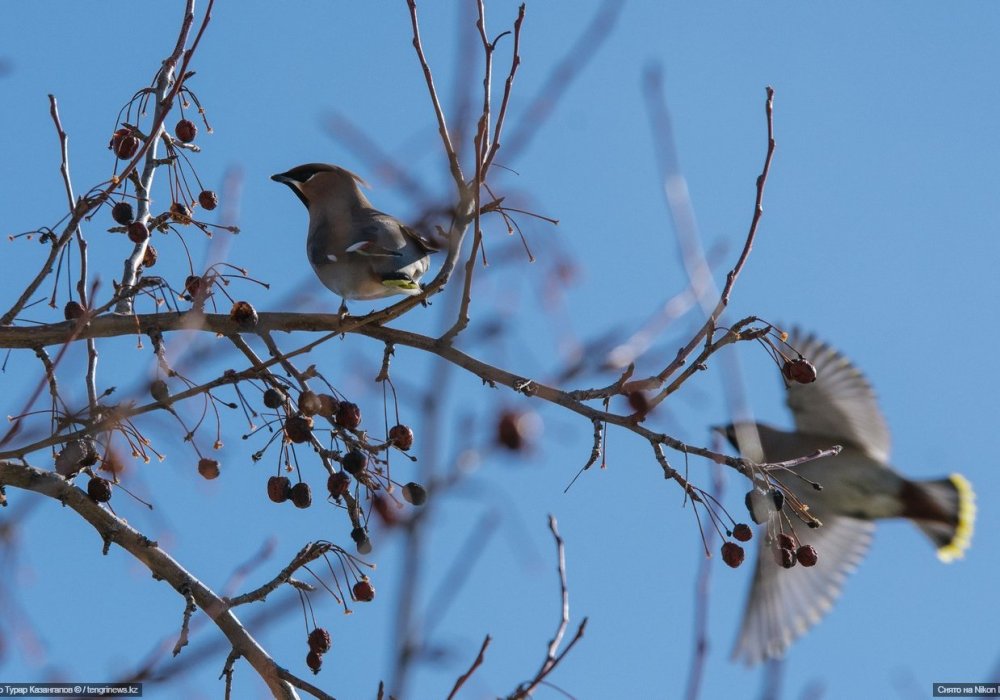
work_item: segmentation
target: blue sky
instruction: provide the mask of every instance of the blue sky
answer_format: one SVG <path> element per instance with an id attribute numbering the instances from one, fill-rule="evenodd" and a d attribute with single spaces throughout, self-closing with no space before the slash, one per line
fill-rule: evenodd
<path id="1" fill-rule="evenodd" d="M 734 292 L 727 319 L 752 315 L 812 329 L 848 354 L 871 378 L 894 436 L 893 462 L 909 475 L 927 477 L 962 470 L 976 488 L 981 509 L 973 546 L 965 560 L 945 567 L 911 524 L 885 523 L 832 615 L 792 648 L 785 673 L 784 697 L 799 697 L 818 687 L 829 697 L 924 697 L 934 681 L 988 680 L 997 673 L 995 454 L 998 382 L 991 368 L 997 332 L 998 203 L 1000 7 L 992 3 L 697 4 L 637 2 L 626 5 L 603 45 L 595 47 L 528 146 L 494 173 L 493 186 L 508 202 L 560 220 L 558 227 L 520 218 L 537 261 L 529 264 L 498 220 L 486 222 L 491 267 L 479 271 L 467 352 L 520 373 L 552 381 L 574 347 L 607 333 L 623 338 L 687 283 L 663 199 L 641 78 L 651 64 L 662 67 L 680 160 L 706 248 L 717 257 L 720 283 L 745 237 L 764 151 L 764 87 L 774 85 L 777 148 L 756 246 Z M 475 471 L 437 510 L 421 592 L 443 660 L 420 667 L 407 696 L 444 697 L 489 632 L 494 643 L 462 697 L 492 697 L 509 692 L 539 665 L 557 619 L 558 592 L 545 514 L 556 514 L 566 544 L 573 622 L 589 615 L 587 635 L 550 680 L 576 697 L 673 697 L 682 694 L 691 657 L 693 591 L 701 544 L 694 520 L 642 441 L 618 429 L 609 434 L 607 471 L 592 470 L 562 492 L 591 451 L 589 422 L 452 371 L 438 397 L 451 428 L 432 441 L 419 398 L 438 362 L 401 348 L 393 366 L 404 419 L 417 429 L 416 455 L 446 468 L 459 455 L 477 455 Z M 334 311 L 338 302 L 311 276 L 304 259 L 305 211 L 270 175 L 311 160 L 339 163 L 368 178 L 374 204 L 405 219 L 419 206 L 327 126 L 333 113 L 347 117 L 437 197 L 447 196 L 448 179 L 429 102 L 412 48 L 405 2 L 269 4 L 220 2 L 193 65 L 195 89 L 214 128 L 193 160 L 202 181 L 220 191 L 227 171 L 243 174 L 237 238 L 185 234 L 196 262 L 223 255 L 273 286 L 235 285 L 231 292 L 265 310 L 281 310 L 291 294 L 307 293 L 300 309 Z M 183 4 L 19 2 L 5 6 L 0 31 L 3 234 L 56 223 L 65 205 L 46 94 L 58 97 L 78 192 L 109 177 L 112 161 L 106 146 L 120 106 L 149 80 L 173 44 Z M 105 680 L 133 667 L 159 640 L 176 634 L 183 602 L 119 550 L 101 558 L 99 538 L 71 513 L 45 501 L 27 510 L 8 573 L 0 680 Z M 216 589 L 270 537 L 276 553 L 245 585 L 264 582 L 309 539 L 349 543 L 342 513 L 318 503 L 306 512 L 275 506 L 263 496 L 272 460 L 252 465 L 239 419 L 221 452 L 223 478 L 207 484 L 194 471 L 196 457 L 165 418 L 147 424 L 167 460 L 133 467 L 126 482 L 157 508 L 155 512 L 116 495 L 115 509 Z M 399 537 L 384 532 L 375 551 L 377 600 L 346 617 L 324 601 L 318 609 L 335 642 L 318 682 L 339 698 L 373 697 L 379 678 L 388 678 L 401 553 Z M 596 9 L 597 2 L 529 2 L 507 143 L 528 106 Z M 755 697 L 763 676 L 727 661 L 752 567 L 730 570 L 714 562 L 704 697 Z M 651 425 L 703 445 L 710 425 L 727 420 L 718 360 L 650 418 Z M 373 382 L 382 347 L 350 336 L 310 356 L 369 416 L 381 414 L 381 393 Z M 455 108 L 458 31 L 475 33 L 459 3 L 423 3 L 424 43 L 449 113 Z M 754 412 L 787 426 L 777 374 L 759 347 L 736 347 Z M 544 428 L 528 459 L 519 461 L 492 448 L 492 426 L 502 406 L 538 411 Z M 124 338 L 101 351 L 101 376 L 125 395 L 140 388 L 153 367 L 150 350 Z M 294 607 L 275 624 L 252 629 L 283 665 L 305 675 L 302 617 Z M 103 286 L 120 273 L 123 247 L 104 212 L 86 227 Z M 38 244 L 3 242 L 4 307 L 40 262 Z M 10 413 L 19 409 L 39 370 L 33 355 L 21 352 L 0 377 Z M 697 311 L 672 325 L 659 339 L 644 368 L 660 366 L 699 324 Z M 201 367 L 196 352 L 223 342 L 197 338 L 171 343 L 195 377 L 242 362 L 231 355 Z M 183 681 L 189 697 L 219 697 L 222 652 Z M 458 585 L 449 574 L 468 536 L 485 517 L 496 523 Z M 443 297 L 395 324 L 426 333 L 441 327 L 448 302 Z M 179 285 L 186 274 L 182 249 L 164 241 L 160 272 Z M 516 3 L 488 2 L 490 34 L 509 28 Z M 577 273 L 555 299 L 547 293 L 555 268 L 571 261 Z M 80 399 L 80 356 L 71 353 L 64 366 L 66 391 Z M 729 474 L 724 503 L 740 515 L 746 484 Z M 265 691 L 245 667 L 235 677 L 240 697 L 262 697 Z M 708 488 L 711 467 L 691 459 L 691 479 Z M 62 316 L 40 304 L 24 317 L 51 323 Z M 177 690 L 148 683 L 145 697 L 177 697 Z M 565 388 L 607 384 L 613 377 L 590 375 Z M 510 55 L 507 41 L 500 43 L 496 87 Z M 480 332 L 497 322 L 511 331 L 502 340 Z M 191 649 L 219 638 L 203 627 Z M 320 467 L 305 472 L 321 490 Z M 283 349 L 305 339 L 278 338 Z M 15 505 L 35 497 L 11 492 Z M 476 72 L 468 88 L 479 102 Z"/>

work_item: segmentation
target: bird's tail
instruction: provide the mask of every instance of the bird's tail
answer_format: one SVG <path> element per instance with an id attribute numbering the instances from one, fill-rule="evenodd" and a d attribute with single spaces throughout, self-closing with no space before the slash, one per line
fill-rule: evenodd
<path id="1" fill-rule="evenodd" d="M 942 479 L 908 482 L 903 490 L 904 516 L 912 519 L 915 523 L 932 541 L 937 549 L 938 558 L 945 563 L 962 557 L 971 543 L 976 512 L 975 495 L 971 485 L 962 475 L 956 473 Z"/>

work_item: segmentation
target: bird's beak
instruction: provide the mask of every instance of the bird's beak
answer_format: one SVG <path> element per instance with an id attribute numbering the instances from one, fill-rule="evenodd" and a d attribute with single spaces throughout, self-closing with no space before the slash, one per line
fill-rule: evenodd
<path id="1" fill-rule="evenodd" d="M 276 182 L 287 185 L 300 200 L 308 210 L 309 207 L 309 202 L 301 188 L 301 183 L 297 180 L 289 176 L 287 172 L 271 175 L 270 179 Z"/>
<path id="2" fill-rule="evenodd" d="M 293 185 L 294 181 L 284 173 L 275 174 L 270 177 L 271 180 L 284 184 L 289 185 Z"/>

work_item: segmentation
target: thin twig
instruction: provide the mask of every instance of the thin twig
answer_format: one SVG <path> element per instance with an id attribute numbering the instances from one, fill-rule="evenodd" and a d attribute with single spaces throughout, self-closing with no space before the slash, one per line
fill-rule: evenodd
<path id="1" fill-rule="evenodd" d="M 463 685 L 473 674 L 483 662 L 485 653 L 491 641 L 491 636 L 486 634 L 477 656 L 468 670 L 457 679 L 455 684 L 448 696 L 446 700 L 452 700 Z"/>

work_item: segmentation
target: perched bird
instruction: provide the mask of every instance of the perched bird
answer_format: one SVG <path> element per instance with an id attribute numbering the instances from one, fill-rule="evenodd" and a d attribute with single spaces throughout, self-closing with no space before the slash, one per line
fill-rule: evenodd
<path id="1" fill-rule="evenodd" d="M 435 250 L 429 243 L 395 218 L 373 208 L 359 186 L 366 184 L 360 177 L 343 168 L 327 164 L 313 163 L 298 166 L 270 178 L 275 181 L 286 184 L 306 206 L 309 214 L 309 225 L 306 246 L 309 260 L 317 276 L 324 285 L 342 297 L 341 315 L 346 314 L 347 299 L 371 300 L 397 294 L 415 295 L 422 291 L 419 281 L 429 268 L 428 255 Z"/>
<path id="2" fill-rule="evenodd" d="M 845 578 L 866 554 L 877 519 L 899 517 L 909 519 L 929 537 L 944 563 L 963 556 L 970 543 L 975 516 L 974 494 L 968 481 L 958 473 L 939 479 L 915 481 L 906 478 L 889 465 L 890 436 L 869 382 L 846 358 L 816 338 L 795 333 L 787 342 L 815 367 L 815 374 L 786 382 L 788 405 L 794 417 L 795 431 L 785 431 L 759 424 L 739 423 L 719 429 L 744 456 L 758 463 L 792 460 L 838 444 L 844 448 L 839 455 L 810 461 L 791 469 L 792 474 L 781 470 L 770 472 L 781 484 L 771 491 L 756 486 L 746 497 L 754 521 L 767 524 L 760 528 L 757 563 L 733 657 L 752 665 L 770 658 L 780 658 L 794 641 L 831 609 Z M 814 551 L 798 564 L 778 547 L 797 548 L 811 545 Z M 792 511 L 795 499 L 807 506 L 806 512 L 823 524 L 810 527 Z"/>

